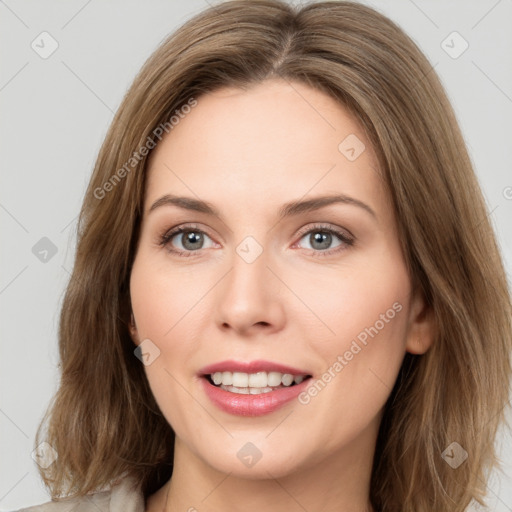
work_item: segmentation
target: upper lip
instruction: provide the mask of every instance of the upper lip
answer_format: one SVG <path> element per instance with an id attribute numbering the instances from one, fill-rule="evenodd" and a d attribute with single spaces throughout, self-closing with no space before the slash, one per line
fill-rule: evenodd
<path id="1" fill-rule="evenodd" d="M 199 370 L 200 375 L 208 375 L 217 372 L 229 371 L 230 372 L 255 373 L 264 371 L 269 372 L 279 372 L 284 374 L 301 375 L 310 375 L 310 372 L 279 363 L 262 360 L 256 360 L 248 362 L 229 360 L 218 362 L 206 366 Z"/>

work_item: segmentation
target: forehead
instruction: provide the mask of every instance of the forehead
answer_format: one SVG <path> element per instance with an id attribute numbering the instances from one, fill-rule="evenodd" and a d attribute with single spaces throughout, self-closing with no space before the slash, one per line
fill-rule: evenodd
<path id="1" fill-rule="evenodd" d="M 153 150 L 148 169 L 145 208 L 164 193 L 194 195 L 203 199 L 216 198 L 215 203 L 258 208 L 258 205 L 281 204 L 289 200 L 329 193 L 349 194 L 374 203 L 375 209 L 386 207 L 385 189 L 373 150 L 359 122 L 338 102 L 324 93 L 303 84 L 276 80 L 260 83 L 246 90 L 235 88 L 224 88 L 197 98 L 197 105 L 181 119 Z"/>

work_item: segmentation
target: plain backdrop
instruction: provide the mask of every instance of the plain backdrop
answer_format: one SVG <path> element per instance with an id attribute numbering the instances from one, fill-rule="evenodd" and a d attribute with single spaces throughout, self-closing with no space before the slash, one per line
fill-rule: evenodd
<path id="1" fill-rule="evenodd" d="M 66 2 L 33 0 L 0 0 L 0 124 L 1 164 L 0 217 L 2 238 L 0 286 L 0 306 L 2 341 L 0 364 L 1 393 L 0 402 L 0 510 L 7 511 L 50 500 L 32 458 L 35 431 L 58 382 L 57 333 L 59 310 L 74 258 L 76 218 L 97 153 L 119 103 L 142 64 L 163 39 L 186 20 L 209 5 L 203 0 L 184 1 L 70 0 Z M 489 208 L 489 214 L 498 237 L 509 277 L 512 263 L 512 30 L 512 0 L 395 0 L 366 2 L 394 20 L 412 37 L 427 56 L 447 89 L 463 132 Z M 497 440 L 505 472 L 492 474 L 488 487 L 490 511 L 512 511 L 512 450 L 510 433 L 504 430 Z"/>

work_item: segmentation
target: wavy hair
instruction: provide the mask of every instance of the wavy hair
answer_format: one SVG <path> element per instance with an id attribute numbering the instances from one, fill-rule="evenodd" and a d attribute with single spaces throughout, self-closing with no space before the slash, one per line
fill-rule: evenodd
<path id="1" fill-rule="evenodd" d="M 376 10 L 351 1 L 313 2 L 297 8 L 277 0 L 237 0 L 221 3 L 198 14 L 165 39 L 145 63 L 121 103 L 100 149 L 79 215 L 75 263 L 62 304 L 59 328 L 61 382 L 37 430 L 36 445 L 45 440 L 57 450 L 58 458 L 50 467 L 38 469 L 53 498 L 84 495 L 128 473 L 140 483 L 145 497 L 154 492 L 172 475 L 174 433 L 156 404 L 129 333 L 130 312 L 129 279 L 139 234 L 150 140 L 155 145 L 162 126 L 190 101 L 224 86 L 246 88 L 271 78 L 303 83 L 330 95 L 358 118 L 376 152 L 385 186 L 389 187 L 398 223 L 400 243 L 414 286 L 419 288 L 434 315 L 436 331 L 433 346 L 423 355 L 407 354 L 386 406 L 377 441 L 371 478 L 370 500 L 377 511 L 462 512 L 474 498 L 482 505 L 488 472 L 499 464 L 493 443 L 504 416 L 511 370 L 511 300 L 504 268 L 485 204 L 456 117 L 439 79 L 426 57 L 400 27 Z M 443 459 L 442 452 L 455 441 L 469 453 L 467 460 L 454 471 Z"/>

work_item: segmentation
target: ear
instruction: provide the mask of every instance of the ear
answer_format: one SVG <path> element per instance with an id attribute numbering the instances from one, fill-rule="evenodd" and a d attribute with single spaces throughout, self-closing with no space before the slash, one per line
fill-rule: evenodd
<path id="1" fill-rule="evenodd" d="M 128 290 L 125 286 L 124 292 L 120 298 L 120 317 L 124 325 L 128 330 L 133 343 L 137 346 L 140 344 L 140 340 L 133 313 L 131 302 L 131 298 Z"/>
<path id="2" fill-rule="evenodd" d="M 434 313 L 432 309 L 426 302 L 422 293 L 417 289 L 414 293 L 410 302 L 409 323 L 406 345 L 406 351 L 412 354 L 424 354 L 432 345 L 434 340 L 435 326 L 435 322 Z"/>
<path id="3" fill-rule="evenodd" d="M 131 338 L 137 347 L 140 343 L 140 341 L 138 331 L 136 326 L 134 316 L 132 311 L 130 314 L 130 316 L 129 329 Z"/>

